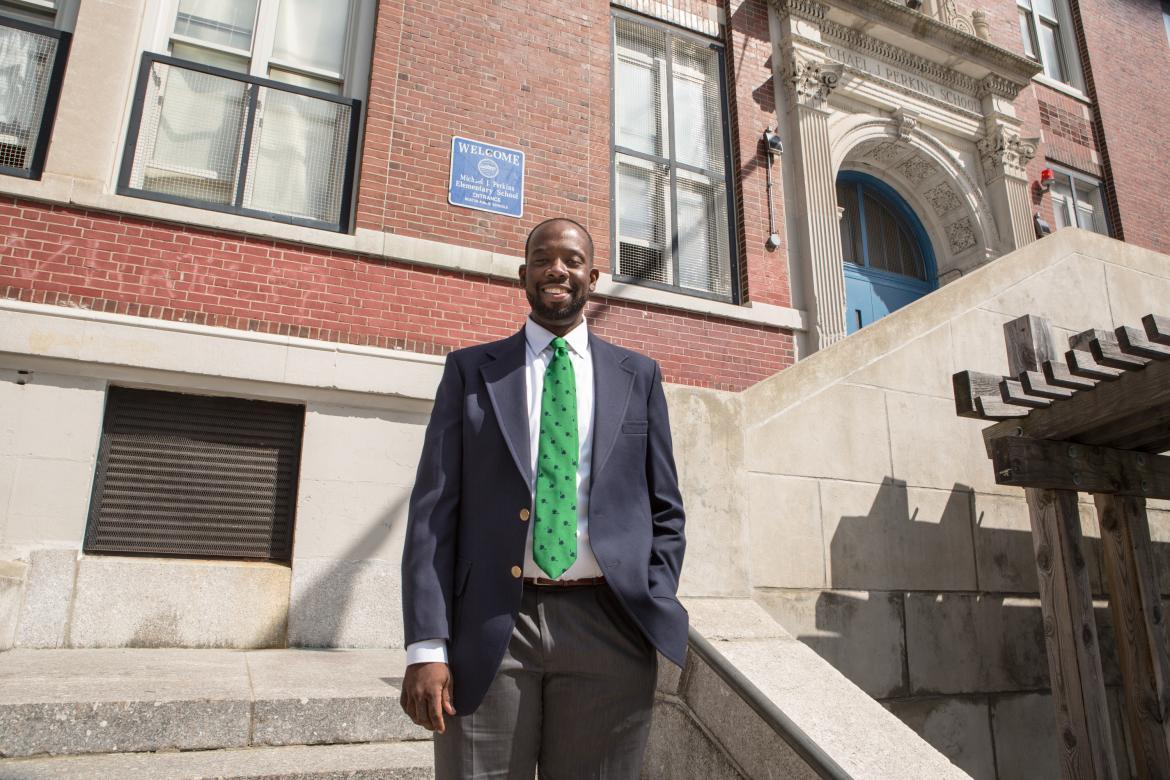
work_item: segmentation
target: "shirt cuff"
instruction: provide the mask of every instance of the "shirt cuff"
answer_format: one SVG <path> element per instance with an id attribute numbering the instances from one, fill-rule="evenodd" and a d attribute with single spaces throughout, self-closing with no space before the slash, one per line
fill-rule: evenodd
<path id="1" fill-rule="evenodd" d="M 408 666 L 417 663 L 448 663 L 447 646 L 445 639 L 428 639 L 409 644 L 406 649 Z"/>

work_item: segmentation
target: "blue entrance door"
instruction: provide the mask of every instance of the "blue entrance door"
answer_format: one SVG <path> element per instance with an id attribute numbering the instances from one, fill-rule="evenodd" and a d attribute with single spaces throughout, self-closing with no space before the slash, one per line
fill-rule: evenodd
<path id="1" fill-rule="evenodd" d="M 838 202 L 844 211 L 841 221 L 841 227 L 846 295 L 848 334 L 853 332 L 921 297 L 938 286 L 934 258 L 926 233 L 914 212 L 895 190 L 871 175 L 849 171 L 840 173 L 837 183 Z"/>

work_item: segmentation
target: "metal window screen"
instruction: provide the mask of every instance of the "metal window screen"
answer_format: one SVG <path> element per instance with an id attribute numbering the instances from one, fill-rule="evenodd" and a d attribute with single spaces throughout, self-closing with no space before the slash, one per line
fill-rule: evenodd
<path id="1" fill-rule="evenodd" d="M 253 134 L 244 204 L 247 208 L 293 216 L 303 216 L 324 221 L 338 221 L 340 213 L 352 110 L 350 106 L 316 99 L 304 95 L 263 87 L 259 90 L 256 129 Z"/>
<path id="2" fill-rule="evenodd" d="M 614 134 L 615 218 L 618 241 L 615 273 L 725 298 L 732 294 L 726 159 L 719 50 L 708 44 L 618 15 L 615 19 L 614 86 Z"/>
<path id="3" fill-rule="evenodd" d="M 304 416 L 303 406 L 112 387 L 109 392 L 84 549 L 90 553 L 128 553 L 193 557 L 214 557 L 289 561 L 291 554 L 292 529 Z"/>
<path id="4" fill-rule="evenodd" d="M 136 136 L 132 136 L 133 156 L 123 184 L 133 193 L 153 194 L 172 201 L 259 216 L 283 217 L 308 224 L 324 223 L 342 230 L 346 221 L 348 175 L 354 163 L 352 144 L 358 101 L 337 101 L 246 77 L 182 66 L 171 61 L 145 58 L 141 112 Z"/>
<path id="5" fill-rule="evenodd" d="M 0 17 L 0 166 L 32 173 L 34 151 L 45 128 L 45 108 L 51 86 L 53 70 L 61 42 L 57 37 L 9 26 Z"/>

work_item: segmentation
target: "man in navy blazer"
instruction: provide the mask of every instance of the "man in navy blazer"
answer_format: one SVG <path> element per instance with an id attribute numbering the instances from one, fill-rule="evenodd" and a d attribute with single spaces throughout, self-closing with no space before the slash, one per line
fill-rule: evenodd
<path id="1" fill-rule="evenodd" d="M 531 777 L 538 764 L 543 777 L 637 777 L 648 731 L 657 665 L 655 650 L 681 667 L 687 647 L 687 613 L 675 597 L 684 553 L 684 517 L 659 366 L 655 361 L 588 334 L 582 310 L 597 281 L 591 236 L 570 219 L 551 219 L 531 231 L 519 275 L 532 309 L 523 329 L 504 340 L 455 351 L 448 356 L 427 429 L 410 506 L 402 568 L 402 594 L 408 665 L 403 683 L 402 707 L 415 722 L 436 732 L 436 769 L 439 777 Z M 542 382 L 555 347 L 569 356 L 576 381 L 580 448 L 577 561 L 556 578 L 533 566 L 533 540 L 536 457 Z"/>

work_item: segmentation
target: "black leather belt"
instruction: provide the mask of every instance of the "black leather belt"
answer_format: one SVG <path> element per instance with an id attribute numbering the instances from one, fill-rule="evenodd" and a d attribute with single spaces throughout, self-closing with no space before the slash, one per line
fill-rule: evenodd
<path id="1" fill-rule="evenodd" d="M 539 587 L 556 588 L 570 588 L 601 585 L 606 581 L 603 575 L 598 577 L 573 579 L 571 580 L 557 580 L 535 577 L 525 577 L 523 581 L 527 585 Z"/>

